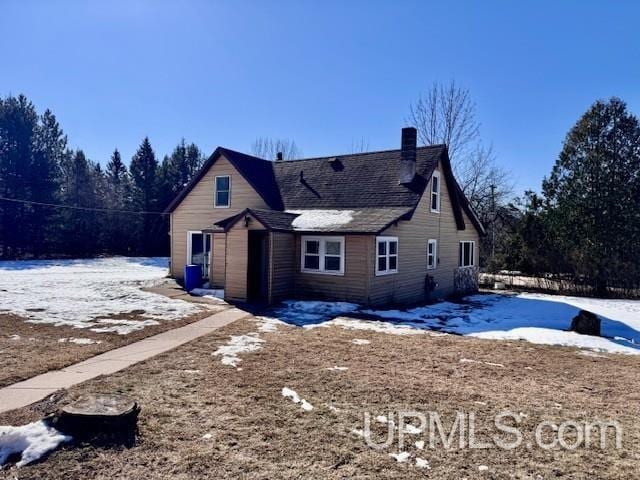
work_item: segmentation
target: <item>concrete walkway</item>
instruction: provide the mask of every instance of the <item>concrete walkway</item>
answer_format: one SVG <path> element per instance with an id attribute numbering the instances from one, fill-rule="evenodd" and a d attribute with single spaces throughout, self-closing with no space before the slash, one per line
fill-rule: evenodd
<path id="1" fill-rule="evenodd" d="M 70 387 L 98 376 L 111 374 L 134 364 L 175 348 L 183 344 L 212 332 L 217 329 L 249 315 L 248 313 L 236 308 L 230 308 L 193 323 L 152 336 L 120 348 L 114 349 L 78 363 L 71 365 L 60 370 L 52 371 L 0 389 L 0 413 L 29 405 L 43 399 L 57 390 Z"/>

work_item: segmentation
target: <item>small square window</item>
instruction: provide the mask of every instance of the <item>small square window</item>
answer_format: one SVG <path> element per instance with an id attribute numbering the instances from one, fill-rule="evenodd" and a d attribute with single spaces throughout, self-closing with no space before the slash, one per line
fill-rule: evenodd
<path id="1" fill-rule="evenodd" d="M 336 275 L 342 275 L 344 268 L 344 237 L 320 237 L 302 236 L 302 249 L 301 271 L 311 273 L 322 273 Z"/>

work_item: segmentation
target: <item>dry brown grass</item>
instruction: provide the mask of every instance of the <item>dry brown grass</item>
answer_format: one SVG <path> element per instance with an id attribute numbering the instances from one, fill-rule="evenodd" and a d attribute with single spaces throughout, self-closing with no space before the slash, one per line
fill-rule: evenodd
<path id="1" fill-rule="evenodd" d="M 51 370 L 58 369 L 86 359 L 98 354 L 201 319 L 213 314 L 226 306 L 212 306 L 211 309 L 203 310 L 176 321 L 161 322 L 157 325 L 148 326 L 141 330 L 125 335 L 120 335 L 113 333 L 96 333 L 89 330 L 48 324 L 37 324 L 26 322 L 24 318 L 9 314 L 0 314 L 0 387 L 6 386 Z M 62 338 L 88 338 L 102 343 L 82 345 L 69 342 L 63 343 L 58 341 Z M 118 319 L 141 320 L 146 319 L 142 313 L 118 315 Z"/>
<path id="2" fill-rule="evenodd" d="M 516 478 L 523 479 L 576 478 L 638 479 L 640 395 L 637 388 L 639 359 L 625 356 L 585 357 L 573 349 L 537 346 L 522 342 L 501 342 L 449 336 L 398 336 L 330 327 L 310 330 L 282 326 L 277 333 L 261 333 L 266 342 L 262 350 L 241 355 L 240 371 L 225 365 L 210 355 L 232 335 L 256 331 L 254 322 L 245 319 L 160 356 L 107 377 L 96 379 L 71 389 L 62 402 L 85 392 L 121 392 L 133 395 L 142 405 L 138 443 L 132 448 L 101 448 L 88 445 L 68 446 L 52 454 L 46 462 L 5 472 L 6 478 L 133 479 L 249 478 L 253 479 L 318 478 Z M 398 464 L 387 455 L 394 449 L 378 452 L 350 431 L 363 426 L 363 411 L 381 414 L 406 408 L 422 411 L 438 411 L 443 419 L 451 419 L 457 410 L 476 411 L 479 432 L 484 432 L 498 411 L 509 410 L 527 414 L 521 426 L 525 437 L 531 438 L 534 426 L 542 420 L 616 419 L 624 425 L 623 449 L 531 450 L 521 447 L 515 450 L 425 450 L 419 454 L 430 461 L 432 470 L 419 470 L 412 464 Z M 20 424 L 40 418 L 41 410 L 27 408 L 0 415 L 0 424 Z M 284 386 L 292 388 L 316 407 L 308 414 L 280 395 Z M 478 363 L 460 363 L 461 358 L 504 364 L 504 368 Z M 370 345 L 353 345 L 353 338 L 367 338 Z M 350 367 L 345 371 L 328 371 L 334 365 Z M 480 464 L 490 467 L 487 472 L 478 472 Z M 332 404 L 340 411 L 331 411 L 326 404 Z M 201 437 L 209 432 L 213 438 L 206 440 Z"/>

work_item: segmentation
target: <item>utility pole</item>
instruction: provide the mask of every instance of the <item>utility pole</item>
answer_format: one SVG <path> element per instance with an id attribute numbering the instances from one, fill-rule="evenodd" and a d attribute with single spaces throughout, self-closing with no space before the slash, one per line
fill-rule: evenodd
<path id="1" fill-rule="evenodd" d="M 490 185 L 491 191 L 491 208 L 492 212 L 491 219 L 491 236 L 492 234 L 491 256 L 492 264 L 495 256 L 495 222 L 497 215 L 496 211 L 495 192 L 496 187 L 495 183 Z"/>

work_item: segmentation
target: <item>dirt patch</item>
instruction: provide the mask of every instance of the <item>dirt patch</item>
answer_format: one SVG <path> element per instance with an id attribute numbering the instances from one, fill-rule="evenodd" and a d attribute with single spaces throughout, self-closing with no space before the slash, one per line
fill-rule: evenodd
<path id="1" fill-rule="evenodd" d="M 308 330 L 281 325 L 276 332 L 259 332 L 254 320 L 242 320 L 158 357 L 104 378 L 98 378 L 71 389 L 58 403 L 88 392 L 119 392 L 133 396 L 142 406 L 139 437 L 134 448 L 99 448 L 89 445 L 65 447 L 51 455 L 44 463 L 4 472 L 8 478 L 145 478 L 149 479 L 234 478 L 436 478 L 440 479 L 483 478 L 599 478 L 616 479 L 637 477 L 640 439 L 636 421 L 640 413 L 640 395 L 636 387 L 640 362 L 636 357 L 613 355 L 586 357 L 574 349 L 540 346 L 519 342 L 492 341 L 452 336 L 413 335 L 401 336 L 331 327 Z M 526 439 L 532 438 L 535 427 L 541 420 L 617 420 L 623 426 L 623 448 L 562 450 L 519 447 L 513 450 L 481 449 L 406 448 L 414 457 L 404 464 L 388 456 L 398 448 L 372 449 L 353 430 L 363 428 L 365 410 L 379 416 L 406 409 L 438 412 L 449 427 L 457 411 L 475 412 L 478 439 L 486 440 L 485 432 L 493 432 L 494 415 L 505 410 L 522 413 L 521 430 Z M 225 365 L 211 354 L 229 341 L 230 335 L 240 335 L 255 332 L 265 341 L 257 351 L 239 354 L 238 368 Z M 26 408 L 0 415 L 0 424 L 20 424 L 40 418 L 42 410 Z M 293 390 L 315 408 L 308 412 L 281 394 L 283 386 Z M 431 470 L 416 468 L 414 456 L 428 460 Z"/>
<path id="2" fill-rule="evenodd" d="M 201 311 L 176 321 L 169 321 L 147 326 L 141 330 L 124 335 L 113 333 L 98 333 L 83 329 L 39 323 L 30 323 L 18 316 L 9 314 L 0 314 L 0 388 L 49 371 L 61 368 L 86 359 L 109 350 L 123 346 L 153 335 L 191 323 L 209 316 L 227 307 L 220 306 Z M 144 312 L 136 311 L 117 315 L 118 320 L 145 320 Z M 111 317 L 105 316 L 99 318 L 108 319 Z"/>

